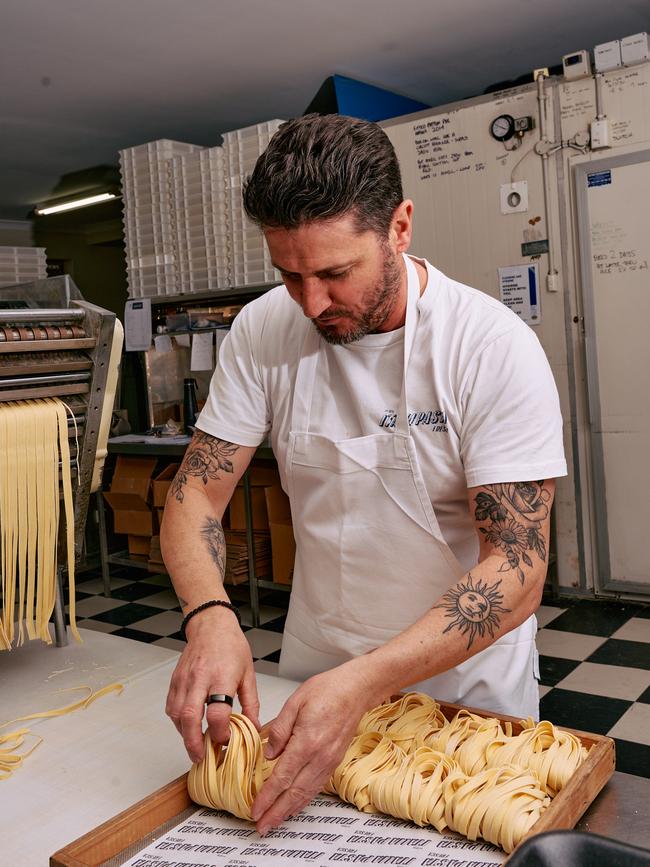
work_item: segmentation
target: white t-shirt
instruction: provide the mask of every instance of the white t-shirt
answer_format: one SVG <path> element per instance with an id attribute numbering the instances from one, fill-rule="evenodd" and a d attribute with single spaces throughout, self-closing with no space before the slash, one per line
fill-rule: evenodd
<path id="1" fill-rule="evenodd" d="M 478 542 L 466 489 L 485 484 L 538 480 L 566 475 L 558 395 L 549 364 L 534 332 L 510 310 L 488 295 L 450 279 L 426 262 L 429 279 L 418 303 L 418 320 L 407 378 L 409 422 L 425 483 L 444 538 L 466 571 L 478 560 Z M 285 488 L 285 460 L 297 366 L 306 331 L 314 327 L 281 285 L 247 305 L 237 317 L 221 351 L 207 401 L 196 424 L 203 432 L 241 445 L 258 446 L 269 434 Z M 323 341 L 315 385 L 309 431 L 337 440 L 373 434 L 393 427 L 402 383 L 404 328 L 368 336 L 345 346 L 332 346 Z"/>

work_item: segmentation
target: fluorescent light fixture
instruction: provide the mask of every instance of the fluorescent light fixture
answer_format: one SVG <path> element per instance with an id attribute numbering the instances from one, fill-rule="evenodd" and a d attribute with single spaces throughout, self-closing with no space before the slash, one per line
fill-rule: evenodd
<path id="1" fill-rule="evenodd" d="M 117 194 L 106 192 L 100 194 L 72 200 L 63 203 L 42 208 L 36 208 L 36 214 L 42 216 L 71 210 L 84 207 L 117 198 Z"/>

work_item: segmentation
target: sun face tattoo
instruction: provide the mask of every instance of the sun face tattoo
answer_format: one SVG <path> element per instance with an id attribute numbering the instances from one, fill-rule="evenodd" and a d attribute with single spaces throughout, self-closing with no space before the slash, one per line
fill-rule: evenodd
<path id="1" fill-rule="evenodd" d="M 170 488 L 169 496 L 174 496 L 178 502 L 182 503 L 184 499 L 184 487 L 187 483 L 190 476 L 200 478 L 205 485 L 211 479 L 219 479 L 219 471 L 233 474 L 233 465 L 230 459 L 239 449 L 239 445 L 216 438 L 197 430 L 189 446 L 182 463 L 174 479 Z"/>
<path id="2" fill-rule="evenodd" d="M 474 587 L 472 576 L 468 573 L 466 581 L 461 581 L 444 594 L 441 601 L 432 607 L 444 609 L 446 617 L 452 620 L 442 633 L 444 634 L 457 627 L 462 634 L 468 636 L 467 650 L 469 649 L 477 636 L 483 638 L 487 632 L 494 639 L 494 629 L 498 630 L 500 626 L 499 614 L 512 611 L 502 606 L 503 594 L 498 590 L 501 579 L 491 586 L 479 579 Z"/>
<path id="3" fill-rule="evenodd" d="M 547 554 L 545 540 L 541 531 L 544 521 L 548 518 L 550 494 L 543 486 L 543 482 L 527 482 L 486 485 L 476 496 L 475 517 L 477 521 L 491 521 L 488 527 L 479 528 L 480 533 L 485 536 L 485 540 L 506 553 L 507 561 L 499 568 L 499 572 L 515 570 L 522 586 L 525 578 L 521 563 L 532 568 L 533 562 L 528 553 L 534 551 L 542 562 L 546 561 Z"/>

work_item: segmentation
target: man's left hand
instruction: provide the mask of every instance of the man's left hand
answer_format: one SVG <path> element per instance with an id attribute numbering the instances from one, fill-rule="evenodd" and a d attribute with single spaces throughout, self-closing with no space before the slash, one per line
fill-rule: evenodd
<path id="1" fill-rule="evenodd" d="M 262 732 L 269 738 L 264 750 L 267 758 L 280 757 L 271 775 L 256 798 L 252 810 L 252 815 L 257 824 L 257 830 L 262 835 L 297 813 L 321 790 L 342 758 L 356 732 L 360 717 L 382 699 L 375 700 L 367 683 L 354 664 L 357 660 L 311 678 L 301 685 L 285 704 L 281 712 Z"/>

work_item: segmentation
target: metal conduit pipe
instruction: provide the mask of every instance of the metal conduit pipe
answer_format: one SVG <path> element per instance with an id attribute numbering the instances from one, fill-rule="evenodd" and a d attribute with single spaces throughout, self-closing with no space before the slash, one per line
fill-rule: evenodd
<path id="1" fill-rule="evenodd" d="M 537 152 L 542 158 L 542 178 L 543 182 L 545 215 L 549 247 L 548 252 L 548 270 L 546 278 L 546 285 L 547 291 L 558 291 L 559 285 L 559 274 L 555 262 L 555 245 L 554 230 L 551 218 L 551 191 L 550 170 L 548 160 L 550 154 L 560 149 L 561 145 L 557 146 L 548 139 L 548 95 L 544 86 L 544 74 L 540 72 L 537 76 L 537 94 L 540 128 L 540 140 L 536 148 Z"/>

